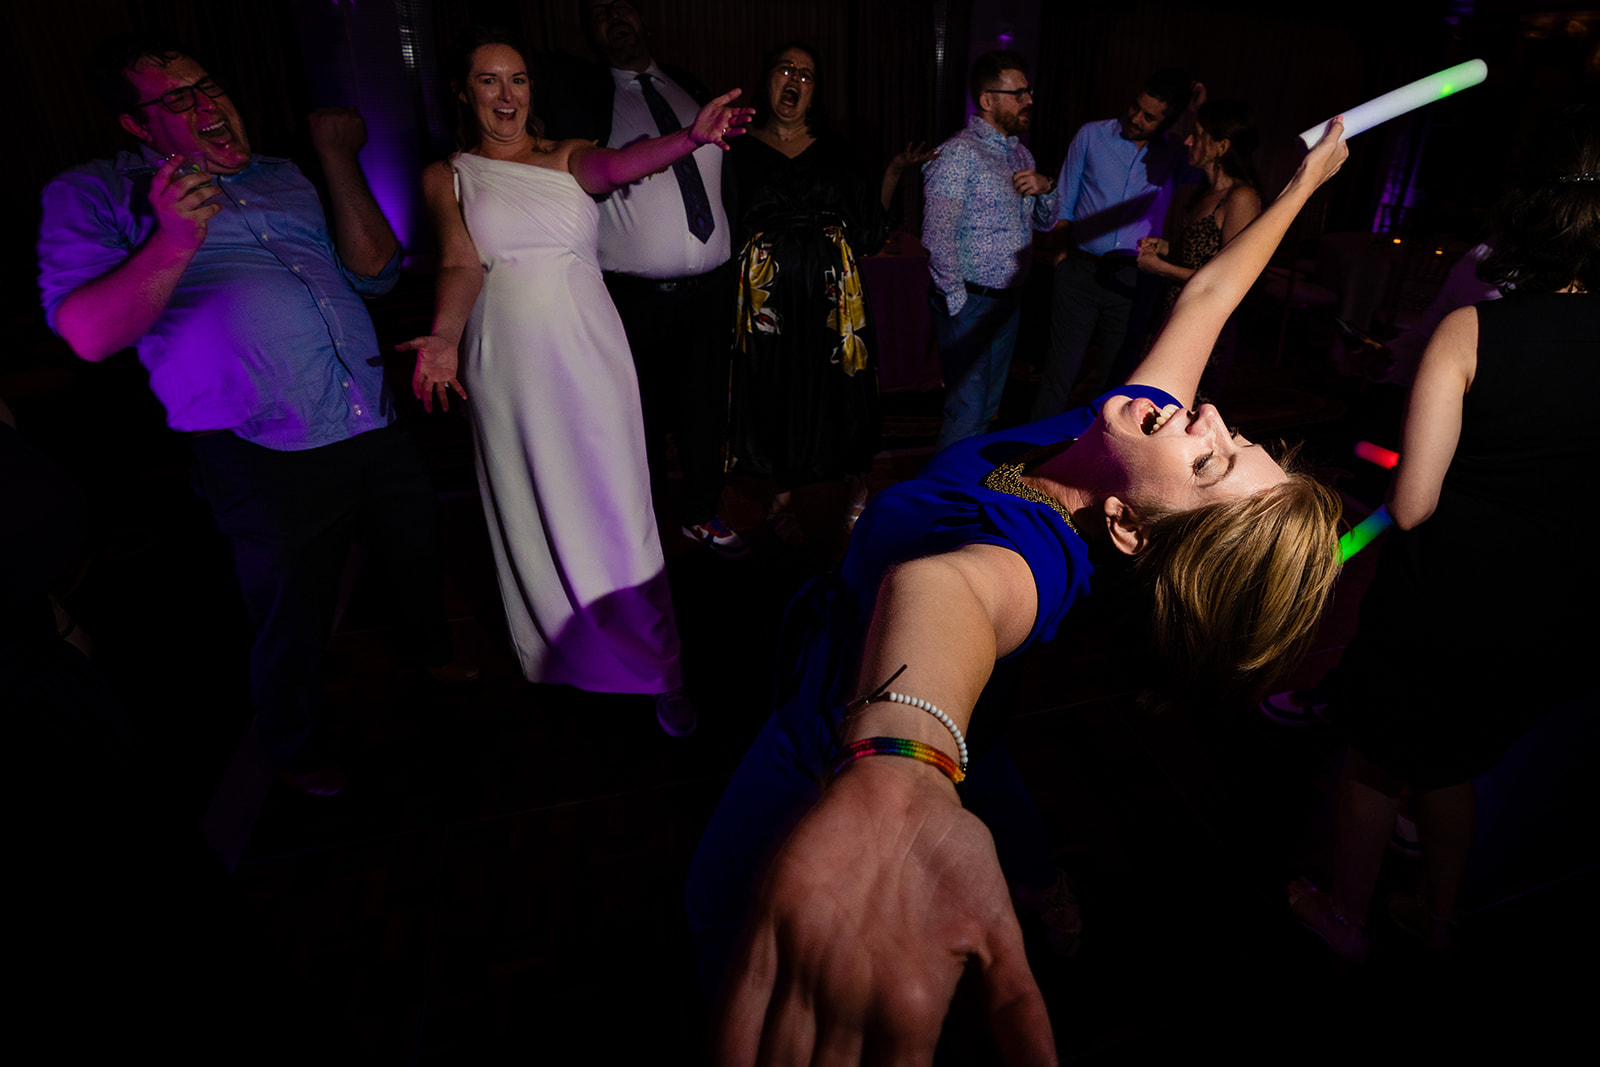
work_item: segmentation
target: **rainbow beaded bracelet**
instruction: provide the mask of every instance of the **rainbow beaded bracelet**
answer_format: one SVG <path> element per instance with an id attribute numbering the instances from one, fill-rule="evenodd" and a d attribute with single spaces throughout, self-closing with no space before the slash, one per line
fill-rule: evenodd
<path id="1" fill-rule="evenodd" d="M 877 755 L 894 755 L 917 760 L 935 766 L 953 782 L 958 784 L 966 778 L 963 768 L 949 755 L 931 745 L 916 740 L 886 737 L 873 737 L 859 740 L 846 747 L 844 755 L 834 769 L 834 774 L 838 774 L 844 767 L 861 758 Z"/>

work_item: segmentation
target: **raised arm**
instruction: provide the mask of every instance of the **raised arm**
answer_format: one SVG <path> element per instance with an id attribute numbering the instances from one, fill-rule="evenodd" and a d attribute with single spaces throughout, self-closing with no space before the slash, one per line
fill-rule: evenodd
<path id="1" fill-rule="evenodd" d="M 1129 377 L 1129 383 L 1157 386 L 1187 405 L 1192 404 L 1201 373 L 1224 324 L 1263 270 L 1291 223 L 1313 192 L 1337 171 L 1349 152 L 1338 138 L 1344 126 L 1336 119 L 1302 162 L 1279 198 L 1186 282 L 1174 308 L 1152 348 Z"/>
<path id="2" fill-rule="evenodd" d="M 589 143 L 574 143 L 567 158 L 567 168 L 585 191 L 595 195 L 607 193 L 665 169 L 705 144 L 717 144 L 723 151 L 728 149 L 727 139 L 742 134 L 754 113 L 753 109 L 729 107 L 742 91 L 735 89 L 711 101 L 701 108 L 692 125 L 669 134 L 639 141 L 620 149 L 601 148 Z"/>
<path id="3" fill-rule="evenodd" d="M 931 765 L 889 755 L 856 760 L 841 771 L 783 845 L 769 870 L 717 1033 L 717 1063 L 737 1065 L 765 1062 L 860 1062 L 867 1049 L 875 1062 L 930 1064 L 942 1022 L 964 967 L 975 963 L 982 975 L 992 1027 L 1006 1063 L 1054 1064 L 1054 1045 L 1046 1008 L 1030 972 L 992 840 L 980 822 L 962 808 L 950 781 Z M 1022 643 L 1033 623 L 1037 600 L 1030 570 L 1017 554 L 991 545 L 972 547 L 904 565 L 887 575 L 879 593 L 861 667 L 862 691 L 869 691 L 906 663 L 893 689 L 937 704 L 963 729 L 997 657 Z M 919 740 L 954 755 L 952 737 L 930 714 L 903 705 L 877 701 L 845 722 L 844 741 L 881 735 Z"/>
<path id="4" fill-rule="evenodd" d="M 359 163 L 359 152 L 368 139 L 364 121 L 355 108 L 325 107 L 312 112 L 308 120 L 311 138 L 326 178 L 329 192 L 335 244 L 340 259 L 349 270 L 364 277 L 376 277 L 394 256 L 398 243 L 392 228 L 376 202 Z"/>
<path id="5" fill-rule="evenodd" d="M 147 240 L 116 268 L 73 291 L 58 306 L 55 322 L 58 332 L 81 359 L 98 362 L 133 344 L 150 331 L 169 303 L 184 272 L 205 239 L 208 221 L 222 208 L 210 200 L 220 192 L 206 175 L 177 175 L 178 157 L 163 162 L 152 177 L 150 202 L 157 224 Z M 50 207 L 47 199 L 47 226 Z"/>
<path id="6" fill-rule="evenodd" d="M 449 408 L 449 390 L 453 389 L 462 399 L 468 399 L 458 377 L 460 339 L 482 286 L 483 270 L 481 260 L 462 217 L 455 193 L 454 176 L 446 163 L 437 162 L 424 169 L 422 183 L 426 204 L 441 250 L 432 333 L 397 345 L 397 350 L 417 352 L 417 362 L 413 377 L 413 391 L 430 413 L 436 396 L 446 412 Z"/>
<path id="7" fill-rule="evenodd" d="M 1412 529 L 1430 517 L 1437 505 L 1442 483 L 1459 441 L 1464 398 L 1476 373 L 1478 323 L 1476 307 L 1468 306 L 1452 312 L 1441 321 L 1424 352 L 1407 404 L 1401 436 L 1400 460 L 1390 486 L 1387 503 L 1390 515 L 1401 529 Z"/>

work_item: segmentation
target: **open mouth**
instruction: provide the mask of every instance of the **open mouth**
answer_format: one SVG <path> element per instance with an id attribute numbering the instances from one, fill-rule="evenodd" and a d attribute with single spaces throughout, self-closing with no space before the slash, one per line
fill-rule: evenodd
<path id="1" fill-rule="evenodd" d="M 797 105 L 800 99 L 800 93 L 792 86 L 787 86 L 780 92 L 780 102 L 790 106 Z"/>
<path id="2" fill-rule="evenodd" d="M 216 122 L 198 129 L 199 136 L 208 140 L 217 141 L 224 141 L 231 140 L 231 130 L 226 120 L 220 120 Z"/>
<path id="3" fill-rule="evenodd" d="M 1145 435 L 1153 435 L 1172 418 L 1172 416 L 1183 410 L 1178 404 L 1170 404 L 1158 409 L 1152 401 L 1144 400 L 1150 406 L 1141 420 L 1141 429 Z"/>

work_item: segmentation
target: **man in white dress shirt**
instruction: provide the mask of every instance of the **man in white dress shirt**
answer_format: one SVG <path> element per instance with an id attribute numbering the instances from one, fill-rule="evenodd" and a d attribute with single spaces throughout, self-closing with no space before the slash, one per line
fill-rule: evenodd
<path id="1" fill-rule="evenodd" d="M 723 480 L 731 334 L 735 286 L 731 270 L 731 227 L 723 189 L 723 151 L 708 144 L 673 168 L 612 193 L 600 206 L 599 259 L 609 291 L 624 323 L 639 379 L 653 490 L 659 501 L 665 486 L 665 437 L 672 433 L 683 478 L 678 511 L 684 535 L 725 556 L 743 555 L 746 544 L 716 514 Z M 616 148 L 690 124 L 710 95 L 691 75 L 655 64 L 643 21 L 631 0 L 581 0 L 591 46 L 607 62 L 608 79 L 598 69 L 546 71 L 544 91 L 557 95 L 544 109 L 551 136 L 578 136 Z"/>

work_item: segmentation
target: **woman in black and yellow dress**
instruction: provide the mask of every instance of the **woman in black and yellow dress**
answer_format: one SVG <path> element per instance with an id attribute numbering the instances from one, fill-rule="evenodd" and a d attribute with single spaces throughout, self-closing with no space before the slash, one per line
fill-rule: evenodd
<path id="1" fill-rule="evenodd" d="M 928 157 L 908 150 L 892 159 L 879 185 L 874 185 L 842 141 L 821 129 L 814 53 L 802 45 L 787 45 L 766 57 L 751 137 L 731 155 L 742 207 L 736 237 L 740 245 L 740 298 L 734 359 L 731 448 L 738 470 L 777 481 L 768 517 L 777 538 L 797 545 L 804 537 L 789 508 L 792 488 L 844 478 L 850 483 L 846 524 L 851 525 L 867 499 L 866 479 L 879 439 L 877 374 L 857 260 L 880 250 L 889 232 L 888 204 L 906 166 Z"/>

